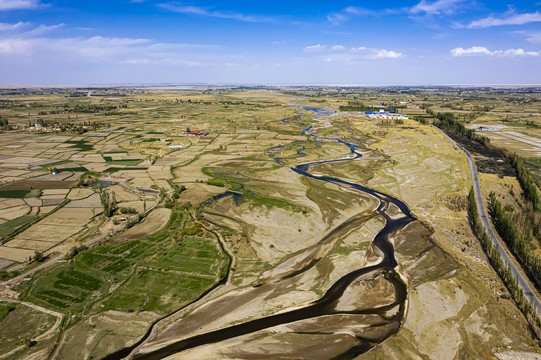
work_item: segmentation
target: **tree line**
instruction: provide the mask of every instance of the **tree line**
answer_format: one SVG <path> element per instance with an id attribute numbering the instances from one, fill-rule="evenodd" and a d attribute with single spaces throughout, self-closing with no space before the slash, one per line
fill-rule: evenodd
<path id="1" fill-rule="evenodd" d="M 461 122 L 457 121 L 453 113 L 433 113 L 429 108 L 426 112 L 435 117 L 434 125 L 443 130 L 449 133 L 456 135 L 464 136 L 470 139 L 478 142 L 490 150 L 497 151 L 507 158 L 511 160 L 518 180 L 524 192 L 524 196 L 532 205 L 536 212 L 541 210 L 541 203 L 536 183 L 529 169 L 527 169 L 519 155 L 508 150 L 490 144 L 490 140 L 486 137 L 476 134 L 474 130 L 466 128 Z"/>
<path id="2" fill-rule="evenodd" d="M 522 266 L 526 269 L 529 275 L 537 284 L 541 289 L 541 257 L 537 256 L 532 252 L 531 245 L 532 240 L 530 232 L 520 230 L 512 216 L 514 210 L 510 209 L 505 209 L 497 199 L 495 194 L 491 191 L 490 196 L 490 207 L 496 228 L 501 237 L 509 247 Z"/>
<path id="3" fill-rule="evenodd" d="M 474 193 L 473 186 L 468 194 L 469 206 L 469 214 L 471 223 L 475 234 L 481 241 L 482 246 L 492 265 L 510 292 L 513 298 L 532 326 L 538 337 L 541 335 L 541 321 L 530 301 L 526 300 L 523 292 L 518 285 L 518 280 L 513 275 L 510 267 L 505 265 L 497 248 L 495 248 L 489 236 L 482 225 L 479 215 Z"/>

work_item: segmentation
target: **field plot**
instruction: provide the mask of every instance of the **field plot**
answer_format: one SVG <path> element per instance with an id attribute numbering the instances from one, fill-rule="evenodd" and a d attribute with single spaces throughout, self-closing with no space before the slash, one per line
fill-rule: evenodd
<path id="1" fill-rule="evenodd" d="M 45 251 L 73 236 L 80 232 L 94 217 L 102 213 L 103 209 L 98 194 L 94 194 L 86 199 L 76 200 L 67 205 L 69 206 L 61 209 L 39 221 L 28 229 L 17 235 L 10 241 L 0 247 L 0 258 L 21 262 L 26 260 L 33 255 L 33 251 Z M 50 211 L 47 205 L 51 203 L 57 205 L 63 202 L 66 194 L 70 189 L 58 189 L 54 190 L 45 190 L 54 192 L 41 197 L 42 206 L 40 212 L 46 214 Z M 35 219 L 34 216 L 24 216 L 0 225 L 4 227 L 7 235 L 21 226 Z M 32 202 L 37 205 L 39 203 L 35 200 Z M 49 199 L 52 197 L 56 199 Z"/>
<path id="2" fill-rule="evenodd" d="M 531 136 L 515 131 L 501 130 L 499 131 L 487 131 L 477 132 L 481 135 L 486 136 L 491 139 L 491 143 L 501 146 L 519 154 L 523 157 L 528 158 L 541 158 L 541 138 Z"/>
<path id="3" fill-rule="evenodd" d="M 0 326 L 2 330 L 0 333 L 0 354 L 5 354 L 21 345 L 28 345 L 31 341 L 51 328 L 55 322 L 55 317 L 30 308 L 26 306 L 18 305 L 2 302 L 0 302 Z"/>
<path id="4" fill-rule="evenodd" d="M 210 338 L 207 344 L 176 354 L 173 358 L 322 358 L 339 358 L 345 352 L 378 346 L 357 358 L 436 358 L 493 358 L 502 348 L 539 353 L 525 321 L 486 258 L 469 225 L 467 212 L 468 166 L 463 156 L 427 124 L 434 120 L 433 111 L 450 111 L 466 123 L 507 122 L 512 130 L 499 140 L 514 141 L 517 150 L 535 146 L 538 116 L 526 116 L 518 110 L 536 110 L 536 101 L 520 106 L 515 99 L 535 97 L 536 92 L 518 90 L 509 96 L 487 90 L 456 89 L 296 88 L 273 89 L 206 87 L 180 91 L 169 89 L 91 89 L 11 90 L 1 98 L 0 116 L 15 128 L 0 133 L 0 277 L 11 279 L 40 264 L 28 258 L 43 254 L 46 260 L 65 253 L 64 259 L 5 289 L 5 294 L 67 315 L 60 327 L 61 335 L 20 351 L 14 358 L 53 357 L 61 359 L 102 358 L 140 340 L 157 319 L 175 313 L 158 323 L 140 351 L 153 351 L 169 341 L 180 341 L 199 334 Z M 17 319 L 26 327 L 0 337 L 0 354 L 39 335 L 46 329 L 29 323 L 50 324 L 51 319 L 42 314 L 27 315 L 0 305 L 0 326 L 16 326 Z M 495 174 L 483 177 L 484 185 L 509 194 L 518 202 L 521 191 L 508 163 L 489 160 L 479 170 Z M 361 109 L 375 107 L 407 112 L 418 120 L 370 119 Z M 253 320 L 255 325 L 269 321 L 269 327 L 217 342 L 212 331 L 233 332 Z M 270 326 L 272 322 L 289 313 L 309 315 Z M 381 203 L 373 192 L 359 190 L 364 187 L 383 193 Z M 383 269 L 385 258 L 399 265 Z M 317 302 L 325 296 L 328 305 L 317 308 Z M 383 233 L 390 241 L 380 248 Z"/>

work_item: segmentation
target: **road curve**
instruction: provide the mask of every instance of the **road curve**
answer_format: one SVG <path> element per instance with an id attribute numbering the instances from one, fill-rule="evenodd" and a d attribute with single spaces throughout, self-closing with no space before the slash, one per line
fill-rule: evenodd
<path id="1" fill-rule="evenodd" d="M 474 192 L 479 215 L 483 226 L 485 230 L 491 238 L 492 243 L 498 250 L 505 265 L 509 267 L 514 277 L 517 279 L 519 288 L 523 291 L 525 298 L 529 300 L 531 304 L 535 309 L 538 316 L 541 316 L 541 302 L 539 298 L 528 282 L 521 273 L 520 273 L 491 227 L 489 218 L 484 204 L 476 167 L 472 158 L 468 152 L 440 129 L 435 126 L 432 126 L 446 137 L 449 141 L 466 155 L 469 163 L 472 176 Z"/>

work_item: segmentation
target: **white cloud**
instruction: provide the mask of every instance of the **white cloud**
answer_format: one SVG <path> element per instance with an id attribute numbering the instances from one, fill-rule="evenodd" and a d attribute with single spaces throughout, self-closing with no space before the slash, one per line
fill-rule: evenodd
<path id="1" fill-rule="evenodd" d="M 182 14 L 193 15 L 197 15 L 217 18 L 230 19 L 247 22 L 271 22 L 274 20 L 268 17 L 251 15 L 247 15 L 239 13 L 226 11 L 213 11 L 203 7 L 178 5 L 170 3 L 165 3 L 157 5 L 161 8 L 173 12 Z"/>
<path id="2" fill-rule="evenodd" d="M 465 49 L 460 47 L 450 50 L 452 57 L 470 56 L 474 56 L 478 55 L 485 56 L 513 57 L 522 56 L 538 56 L 541 54 L 539 52 L 531 51 L 526 51 L 520 48 L 519 49 L 497 50 L 492 51 L 485 47 L 479 46 L 475 46 L 470 48 Z"/>
<path id="3" fill-rule="evenodd" d="M 421 0 L 418 4 L 410 8 L 409 11 L 411 14 L 415 14 L 424 13 L 427 15 L 450 15 L 456 12 L 460 5 L 466 1 L 464 0 L 439 0 L 432 2 L 428 2 L 425 0 Z"/>
<path id="4" fill-rule="evenodd" d="M 496 26 L 513 25 L 521 25 L 534 22 L 541 22 L 541 14 L 537 10 L 535 13 L 531 13 L 517 14 L 511 11 L 508 16 L 504 18 L 496 18 L 492 16 L 471 22 L 470 24 L 465 27 L 470 28 L 484 28 Z"/>
<path id="5" fill-rule="evenodd" d="M 366 47 L 358 47 L 356 48 L 352 48 L 351 51 L 356 52 L 368 50 L 367 49 Z"/>
<path id="6" fill-rule="evenodd" d="M 526 40 L 532 43 L 541 43 L 541 32 L 521 32 L 522 35 L 526 36 Z"/>
<path id="7" fill-rule="evenodd" d="M 16 30 L 29 25 L 29 23 L 27 22 L 21 22 L 21 21 L 17 23 L 0 23 L 0 31 L 11 31 Z"/>
<path id="8" fill-rule="evenodd" d="M 144 64 L 175 65 L 189 67 L 212 64 L 221 64 L 231 60 L 232 55 L 222 55 L 215 53 L 221 47 L 196 44 L 168 43 L 155 42 L 149 39 L 123 38 L 110 38 L 98 36 L 87 38 L 78 37 L 72 38 L 20 37 L 0 39 L 0 59 L 20 61 L 44 61 L 48 60 L 65 62 L 119 64 Z"/>
<path id="9" fill-rule="evenodd" d="M 58 29 L 65 26 L 64 22 L 59 24 L 51 25 L 45 25 L 43 24 L 38 26 L 33 29 L 24 32 L 20 31 L 16 32 L 19 36 L 24 36 L 41 35 L 48 32 Z M 17 23 L 0 23 L 0 32 L 10 32 L 23 29 L 22 28 L 28 27 L 32 24 L 29 22 L 19 22 Z"/>
<path id="10" fill-rule="evenodd" d="M 303 51 L 308 52 L 320 52 L 326 50 L 327 46 L 325 45 L 318 44 L 314 45 L 306 46 L 303 50 Z"/>
<path id="11" fill-rule="evenodd" d="M 511 57 L 520 56 L 539 56 L 540 54 L 539 52 L 531 51 L 526 51 L 520 48 L 518 49 L 498 50 L 497 49 L 494 53 L 499 56 Z"/>
<path id="12" fill-rule="evenodd" d="M 65 26 L 64 22 L 59 24 L 53 25 L 43 25 L 43 24 L 25 33 L 25 35 L 41 35 L 46 33 L 60 28 Z"/>
<path id="13" fill-rule="evenodd" d="M 370 55 L 370 58 L 375 59 L 395 59 L 399 58 L 403 56 L 403 54 L 391 50 L 379 49 L 373 49 L 374 54 Z"/>
<path id="14" fill-rule="evenodd" d="M 456 48 L 451 50 L 450 51 L 453 57 L 465 56 L 470 55 L 493 55 L 493 53 L 487 48 L 485 47 L 475 46 L 470 48 L 466 49 L 459 47 Z"/>
<path id="15" fill-rule="evenodd" d="M 334 25 L 339 25 L 354 16 L 375 16 L 382 15 L 399 12 L 399 10 L 388 9 L 380 10 L 373 10 L 354 6 L 350 6 L 343 9 L 339 12 L 329 14 L 326 20 Z"/>
<path id="16" fill-rule="evenodd" d="M 335 25 L 339 25 L 348 20 L 354 16 L 377 16 L 398 14 L 398 15 L 402 14 L 419 16 L 420 15 L 432 16 L 437 15 L 451 15 L 457 12 L 462 6 L 471 6 L 471 1 L 469 5 L 467 0 L 438 0 L 430 2 L 422 0 L 419 3 L 411 7 L 393 8 L 375 10 L 353 6 L 346 7 L 339 12 L 329 14 L 327 17 L 327 21 Z"/>
<path id="17" fill-rule="evenodd" d="M 0 0 L 0 11 L 6 10 L 29 9 L 33 9 L 38 7 L 41 5 L 39 0 Z"/>
<path id="18" fill-rule="evenodd" d="M 342 45 L 335 45 L 330 48 L 334 51 L 342 51 L 347 49 Z"/>
<path id="19" fill-rule="evenodd" d="M 327 62 L 335 62 L 339 61 L 343 62 L 354 63 L 364 60 L 372 60 L 395 59 L 405 56 L 403 54 L 396 51 L 376 48 L 359 47 L 349 48 L 349 49 L 342 45 L 335 45 L 331 46 L 318 44 L 305 47 L 302 51 L 313 53 L 322 53 L 322 58 Z"/>
<path id="20" fill-rule="evenodd" d="M 339 25 L 349 19 L 349 17 L 341 13 L 332 13 L 327 16 L 327 21 L 333 24 L 334 25 Z"/>

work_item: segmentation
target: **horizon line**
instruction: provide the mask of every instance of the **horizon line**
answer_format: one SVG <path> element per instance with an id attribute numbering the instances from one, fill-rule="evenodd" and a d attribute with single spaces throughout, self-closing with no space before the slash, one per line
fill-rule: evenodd
<path id="1" fill-rule="evenodd" d="M 238 83 L 218 82 L 214 83 L 210 82 L 204 82 L 200 83 L 114 83 L 94 84 L 90 83 L 76 84 L 53 84 L 39 83 L 35 84 L 27 83 L 0 83 L 0 89 L 35 88 L 98 88 L 102 87 L 111 88 L 151 88 L 174 87 L 240 87 L 244 86 L 253 87 L 308 87 L 312 86 L 327 87 L 428 87 L 463 87 L 467 88 L 484 87 L 492 88 L 501 87 L 519 87 L 523 88 L 536 87 L 541 87 L 541 84 L 480 84 L 444 84 L 424 84 L 420 83 L 402 84 L 383 83 L 379 84 L 317 83 Z"/>

